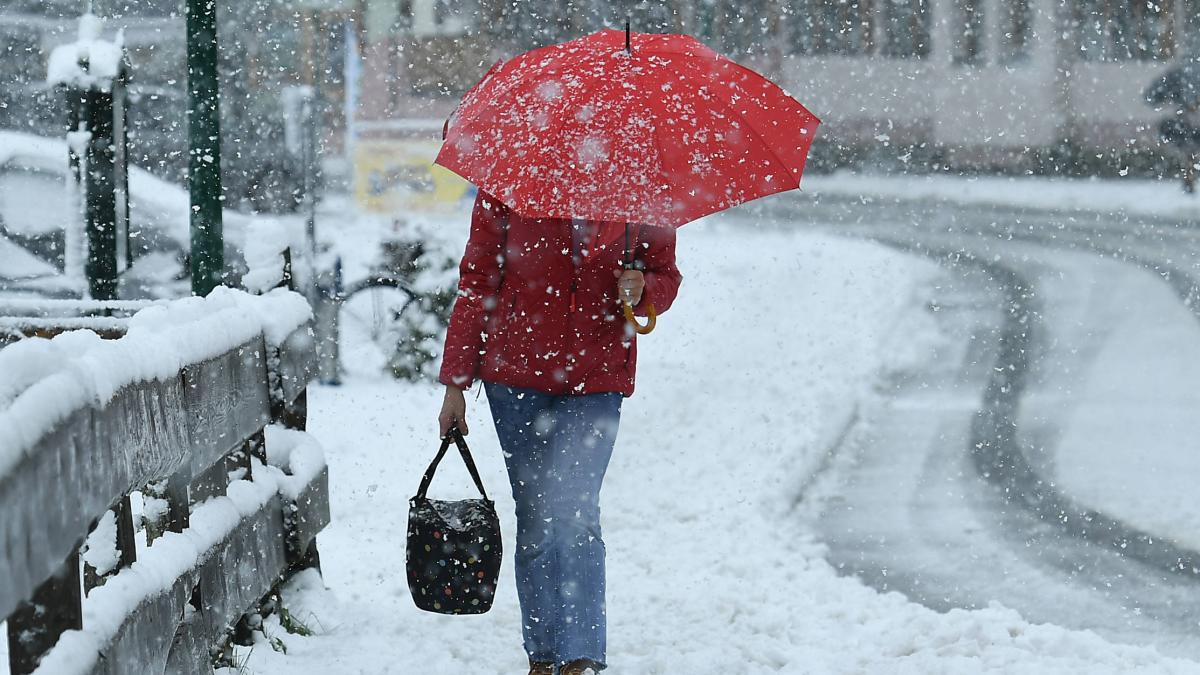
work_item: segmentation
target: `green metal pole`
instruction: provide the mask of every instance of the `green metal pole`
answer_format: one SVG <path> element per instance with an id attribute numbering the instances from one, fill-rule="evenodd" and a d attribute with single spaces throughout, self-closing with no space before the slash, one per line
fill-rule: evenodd
<path id="1" fill-rule="evenodd" d="M 115 165 L 114 140 L 113 98 L 111 93 L 92 89 L 86 92 L 88 124 L 91 136 L 87 150 L 86 199 L 86 227 L 88 250 L 85 266 L 91 297 L 97 300 L 111 300 L 116 298 L 118 281 L 117 264 L 116 198 L 114 180 Z"/>
<path id="2" fill-rule="evenodd" d="M 189 97 L 189 179 L 191 199 L 191 260 L 192 290 L 195 295 L 206 295 L 222 282 L 224 272 L 218 80 L 217 63 L 216 0 L 187 0 L 187 54 Z"/>

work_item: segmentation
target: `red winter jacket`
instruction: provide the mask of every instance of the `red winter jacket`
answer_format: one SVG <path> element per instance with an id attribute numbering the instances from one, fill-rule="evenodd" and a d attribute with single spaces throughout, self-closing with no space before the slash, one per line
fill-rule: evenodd
<path id="1" fill-rule="evenodd" d="M 571 219 L 524 218 L 481 191 L 475 203 L 469 240 L 460 267 L 459 293 L 449 322 L 439 379 L 444 384 L 468 388 L 475 379 L 559 395 L 610 392 L 633 394 L 637 337 L 627 325 L 617 295 L 616 271 L 620 271 L 624 242 L 624 223 L 585 221 L 582 241 L 577 245 Z M 642 315 L 650 302 L 660 314 L 670 308 L 682 278 L 675 264 L 675 234 L 673 228 L 634 225 L 630 231 L 637 260 L 644 264 L 645 290 L 635 313 Z"/>

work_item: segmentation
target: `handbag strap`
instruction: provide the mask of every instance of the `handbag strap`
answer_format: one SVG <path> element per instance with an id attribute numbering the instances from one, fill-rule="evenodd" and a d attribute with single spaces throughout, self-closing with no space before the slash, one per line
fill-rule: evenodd
<path id="1" fill-rule="evenodd" d="M 453 425 L 443 440 L 438 452 L 424 474 L 416 497 L 422 500 L 426 499 L 426 494 L 439 464 L 445 455 L 451 442 L 456 445 L 471 476 L 477 488 L 484 499 L 489 499 L 486 492 L 470 452 L 464 438 L 456 425 Z"/>

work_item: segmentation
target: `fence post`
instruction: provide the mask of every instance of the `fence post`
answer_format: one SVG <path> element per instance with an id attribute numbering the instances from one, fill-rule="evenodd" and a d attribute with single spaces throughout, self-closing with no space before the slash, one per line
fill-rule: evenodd
<path id="1" fill-rule="evenodd" d="M 86 190 L 86 227 L 88 247 L 85 269 L 92 299 L 107 300 L 116 299 L 117 283 L 117 258 L 116 203 L 114 174 L 116 165 L 114 152 L 113 97 L 111 91 L 85 91 L 87 127 L 91 133 L 88 145 L 85 180 Z"/>
<path id="2" fill-rule="evenodd" d="M 77 546 L 67 558 L 57 574 L 39 586 L 30 599 L 24 603 L 8 618 L 7 625 L 9 652 L 9 664 L 11 675 L 27 675 L 35 670 L 43 654 L 56 644 L 60 636 L 67 630 L 78 630 L 82 628 L 82 597 L 80 585 L 79 550 Z"/>
<path id="3" fill-rule="evenodd" d="M 69 159 L 76 189 L 82 189 L 85 196 L 82 209 L 84 241 L 75 241 L 76 229 L 68 227 L 67 258 L 67 275 L 77 274 L 76 259 L 85 241 L 87 251 L 83 261 L 83 271 L 87 279 L 90 296 L 96 300 L 116 299 L 118 280 L 118 251 L 125 248 L 125 266 L 131 259 L 127 240 L 121 247 L 118 240 L 119 230 L 128 231 L 127 183 L 122 162 L 126 161 L 125 104 L 127 68 L 119 38 L 115 48 L 122 52 L 114 75 L 95 75 L 94 65 L 81 56 L 72 72 L 51 72 L 56 84 L 62 87 L 67 105 L 67 138 L 78 135 L 70 144 Z M 79 44 L 98 39 L 102 24 L 94 15 L 86 14 L 79 19 Z M 71 44 L 59 49 L 74 49 Z"/>
<path id="4" fill-rule="evenodd" d="M 316 349 L 318 360 L 318 376 L 321 384 L 332 385 L 340 385 L 339 323 L 339 312 L 342 302 L 342 260 L 338 257 L 331 268 L 323 270 L 317 275 L 317 299 L 313 307 L 317 342 Z"/>

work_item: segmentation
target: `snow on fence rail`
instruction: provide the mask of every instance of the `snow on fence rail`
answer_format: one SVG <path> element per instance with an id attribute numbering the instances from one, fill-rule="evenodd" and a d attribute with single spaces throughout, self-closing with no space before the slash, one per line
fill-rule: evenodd
<path id="1" fill-rule="evenodd" d="M 260 296 L 220 288 L 207 298 L 191 298 L 145 308 L 124 322 L 122 338 L 105 340 L 91 331 L 68 331 L 49 339 L 26 339 L 0 350 L 0 572 L 0 617 L 7 617 L 9 658 L 11 673 L 211 673 L 211 651 L 292 570 L 318 565 L 314 537 L 329 521 L 327 471 L 319 447 L 306 434 L 269 425 L 304 428 L 307 383 L 315 372 L 309 305 L 298 295 L 280 288 Z M 143 495 L 146 543 L 137 545 L 131 492 Z M 78 565 L 86 538 L 88 547 L 82 590 Z"/>

